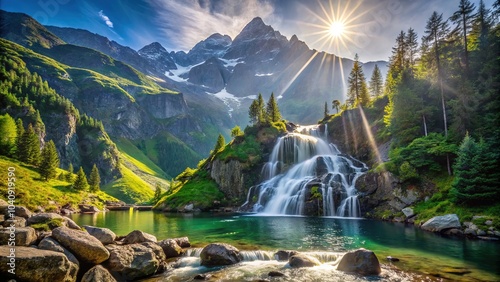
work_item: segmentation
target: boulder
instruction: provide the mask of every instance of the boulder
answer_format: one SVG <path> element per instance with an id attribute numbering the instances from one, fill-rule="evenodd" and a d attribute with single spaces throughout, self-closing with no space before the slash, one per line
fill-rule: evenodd
<path id="1" fill-rule="evenodd" d="M 15 246 L 29 246 L 36 243 L 37 237 L 35 229 L 28 227 L 8 227 L 0 230 L 0 245 L 8 245 L 9 239 L 14 238 Z"/>
<path id="2" fill-rule="evenodd" d="M 111 275 L 107 269 L 100 265 L 96 265 L 86 272 L 83 276 L 81 282 L 116 282 L 116 279 Z"/>
<path id="3" fill-rule="evenodd" d="M 78 230 L 82 230 L 80 226 L 75 222 L 71 219 L 67 217 L 63 216 L 63 221 L 64 225 L 68 227 L 69 228 Z"/>
<path id="4" fill-rule="evenodd" d="M 414 216 L 415 214 L 412 208 L 408 207 L 407 207 L 403 209 L 402 210 L 402 211 L 406 217 L 406 218 L 410 218 Z"/>
<path id="5" fill-rule="evenodd" d="M 54 281 L 69 282 L 76 281 L 77 277 L 76 278 L 77 273 L 74 270 L 73 265 L 63 253 L 27 247 L 16 246 L 15 251 L 15 276 L 8 272 L 9 268 L 10 258 L 9 258 L 11 247 L 7 246 L 0 246 L 0 276 L 7 281 L 7 279 L 12 278 L 18 281 L 56 282 Z"/>
<path id="6" fill-rule="evenodd" d="M 100 211 L 97 207 L 90 205 L 80 205 L 78 206 L 81 212 L 84 213 L 93 213 L 100 212 Z"/>
<path id="7" fill-rule="evenodd" d="M 116 238 L 116 234 L 114 232 L 107 228 L 103 228 L 85 225 L 84 227 L 87 232 L 91 235 L 98 239 L 102 244 L 110 244 L 114 242 Z"/>
<path id="8" fill-rule="evenodd" d="M 42 250 L 46 250 L 58 252 L 63 253 L 68 259 L 71 263 L 71 273 L 73 273 L 77 274 L 79 270 L 80 266 L 79 262 L 74 255 L 56 241 L 52 238 L 50 237 L 46 237 L 39 243 L 38 248 Z"/>
<path id="9" fill-rule="evenodd" d="M 8 227 L 12 225 L 10 224 L 14 224 L 15 227 L 26 227 L 26 220 L 24 217 L 14 216 L 14 218 L 8 218 L 7 220 L 3 221 L 2 226 L 4 227 Z"/>
<path id="10" fill-rule="evenodd" d="M 279 261 L 288 261 L 291 256 L 298 254 L 298 252 L 297 251 L 289 250 L 280 250 L 274 254 L 275 259 Z"/>
<path id="11" fill-rule="evenodd" d="M 493 225 L 493 221 L 491 220 L 487 220 L 486 222 L 485 220 L 485 225 L 489 226 Z"/>
<path id="12" fill-rule="evenodd" d="M 228 244 L 222 243 L 214 243 L 208 245 L 204 247 L 200 255 L 201 261 L 201 265 L 206 266 L 219 266 L 236 264 L 242 260 L 242 257 L 238 249 Z"/>
<path id="13" fill-rule="evenodd" d="M 157 242 L 157 238 L 153 235 L 144 232 L 139 230 L 135 230 L 131 232 L 125 237 L 123 242 L 126 244 L 131 244 L 147 242 L 152 242 L 156 243 Z"/>
<path id="14" fill-rule="evenodd" d="M 188 237 L 181 237 L 179 238 L 173 238 L 181 248 L 186 248 L 191 247 L 191 245 Z"/>
<path id="15" fill-rule="evenodd" d="M 111 244 L 106 246 L 110 254 L 109 259 L 105 262 L 103 266 L 106 267 L 117 280 L 124 280 L 128 281 L 152 275 L 156 273 L 160 265 L 153 250 L 140 244 L 118 245 Z"/>
<path id="16" fill-rule="evenodd" d="M 182 249 L 174 239 L 168 239 L 158 242 L 158 244 L 163 250 L 167 258 L 177 257 L 181 256 L 184 252 Z"/>
<path id="17" fill-rule="evenodd" d="M 456 214 L 446 214 L 448 215 L 434 217 L 426 221 L 421 227 L 423 229 L 429 231 L 436 232 L 440 232 L 447 229 L 456 228 L 461 228 L 460 220 Z"/>
<path id="18" fill-rule="evenodd" d="M 34 215 L 27 220 L 27 224 L 30 225 L 36 224 L 45 223 L 55 220 L 60 220 L 62 224 L 63 220 L 63 217 L 60 215 L 56 213 L 40 213 Z"/>
<path id="19" fill-rule="evenodd" d="M 466 228 L 464 232 L 464 235 L 471 237 L 475 237 L 477 234 L 476 235 L 476 230 L 471 228 Z"/>
<path id="20" fill-rule="evenodd" d="M 372 251 L 361 248 L 355 251 L 349 252 L 344 255 L 337 266 L 337 270 L 347 272 L 351 272 L 363 275 L 379 275 L 381 272 L 380 264 L 376 256 Z"/>
<path id="21" fill-rule="evenodd" d="M 157 273 L 161 273 L 167 270 L 168 266 L 167 262 L 167 258 L 161 246 L 160 247 L 157 243 L 149 242 L 145 242 L 140 244 L 152 250 L 156 257 L 156 258 L 159 262 L 159 266 L 156 272 Z"/>
<path id="22" fill-rule="evenodd" d="M 268 274 L 268 276 L 273 277 L 281 277 L 285 276 L 285 274 L 281 272 L 277 271 L 270 271 Z"/>
<path id="23" fill-rule="evenodd" d="M 313 257 L 303 254 L 296 254 L 292 256 L 291 256 L 288 261 L 289 265 L 293 268 L 310 267 L 317 266 L 321 264 L 319 260 Z"/>
<path id="24" fill-rule="evenodd" d="M 443 232 L 443 234 L 450 236 L 456 236 L 460 237 L 464 235 L 464 232 L 462 230 L 455 228 L 451 228 L 453 229 L 449 229 Z"/>
<path id="25" fill-rule="evenodd" d="M 52 230 L 52 237 L 57 240 L 60 244 L 66 248 L 71 252 L 77 257 L 79 261 L 95 265 L 101 263 L 109 258 L 109 252 L 100 241 L 86 232 L 78 230 L 71 229 L 66 227 L 60 227 Z"/>
<path id="26" fill-rule="evenodd" d="M 14 216 L 17 216 L 22 217 L 27 219 L 32 216 L 32 214 L 30 210 L 23 206 L 15 206 L 14 212 Z M 3 208 L 5 214 L 8 219 L 9 216 L 9 210 Z"/>

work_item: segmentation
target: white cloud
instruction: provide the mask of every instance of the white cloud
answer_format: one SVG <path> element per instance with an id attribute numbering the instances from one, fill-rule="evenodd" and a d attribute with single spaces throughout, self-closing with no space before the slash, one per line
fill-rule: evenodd
<path id="1" fill-rule="evenodd" d="M 248 22 L 255 17 L 259 16 L 268 24 L 273 24 L 273 6 L 266 2 L 259 0 L 236 1 L 232 0 L 157 0 L 152 4 L 158 14 L 156 16 L 160 30 L 172 45 L 183 50 L 189 50 L 197 43 L 214 33 L 226 34 L 234 38 Z"/>
<path id="2" fill-rule="evenodd" d="M 102 10 L 98 12 L 99 16 L 105 23 L 108 27 L 113 28 L 113 22 L 110 21 L 109 17 L 104 14 L 103 11 L 104 10 Z"/>

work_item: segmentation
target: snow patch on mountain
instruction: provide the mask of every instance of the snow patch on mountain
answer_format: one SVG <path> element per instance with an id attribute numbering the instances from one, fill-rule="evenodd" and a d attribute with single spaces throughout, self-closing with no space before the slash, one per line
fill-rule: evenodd
<path id="1" fill-rule="evenodd" d="M 232 117 L 232 113 L 235 109 L 239 109 L 241 105 L 242 100 L 246 99 L 250 99 L 253 100 L 257 98 L 257 95 L 251 95 L 244 97 L 237 97 L 230 93 L 225 88 L 220 91 L 216 93 L 206 93 L 213 96 L 214 96 L 219 99 L 225 104 L 228 109 L 228 113 L 230 117 Z"/>

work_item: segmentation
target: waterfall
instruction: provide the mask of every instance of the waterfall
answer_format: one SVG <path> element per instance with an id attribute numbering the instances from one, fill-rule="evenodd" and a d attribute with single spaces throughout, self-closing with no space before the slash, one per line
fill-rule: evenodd
<path id="1" fill-rule="evenodd" d="M 360 209 L 355 186 L 357 180 L 367 169 L 366 165 L 349 156 L 341 154 L 336 146 L 327 142 L 327 128 L 323 126 L 323 131 L 317 126 L 299 126 L 295 132 L 286 135 L 278 139 L 273 149 L 269 160 L 262 169 L 262 175 L 265 180 L 260 184 L 250 189 L 245 206 L 251 206 L 253 212 L 272 214 L 305 215 L 314 215 L 352 217 L 360 217 Z"/>

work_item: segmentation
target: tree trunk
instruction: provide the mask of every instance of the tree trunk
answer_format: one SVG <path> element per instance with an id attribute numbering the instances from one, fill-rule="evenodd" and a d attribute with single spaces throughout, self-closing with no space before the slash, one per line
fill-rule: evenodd
<path id="1" fill-rule="evenodd" d="M 426 120 L 425 115 L 421 116 L 423 117 L 423 121 L 424 131 L 425 136 L 428 136 L 428 134 Z"/>

